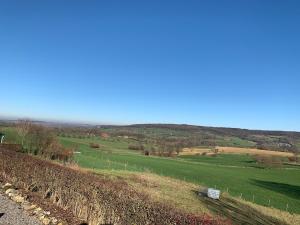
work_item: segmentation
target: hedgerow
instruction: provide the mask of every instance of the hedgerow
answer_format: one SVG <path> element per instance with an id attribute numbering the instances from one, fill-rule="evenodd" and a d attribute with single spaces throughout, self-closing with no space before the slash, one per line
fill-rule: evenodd
<path id="1" fill-rule="evenodd" d="M 69 208 L 77 218 L 87 221 L 89 225 L 110 224 L 118 224 L 122 225 L 139 224 L 157 224 L 161 225 L 168 224 L 196 225 L 200 224 L 209 225 L 215 225 L 228 224 L 228 222 L 218 218 L 215 219 L 208 215 L 194 215 L 185 213 L 169 205 L 151 200 L 148 195 L 135 191 L 125 182 L 121 180 L 112 180 L 86 172 L 65 167 L 42 159 L 18 152 L 13 151 L 0 148 L 0 179 L 14 183 L 17 186 L 25 189 L 37 192 L 42 196 L 49 199 L 54 203 L 63 208 Z"/>

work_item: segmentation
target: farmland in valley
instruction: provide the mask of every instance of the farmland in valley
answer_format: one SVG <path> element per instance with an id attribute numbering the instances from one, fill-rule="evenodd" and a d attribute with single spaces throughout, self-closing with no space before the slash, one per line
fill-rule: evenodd
<path id="1" fill-rule="evenodd" d="M 167 202 L 192 213 L 202 213 L 218 211 L 219 215 L 232 217 L 223 209 L 233 204 L 236 212 L 243 208 L 241 212 L 246 218 L 239 218 L 241 214 L 237 213 L 234 221 L 240 222 L 247 218 L 248 203 L 253 208 L 266 213 L 266 215 L 286 218 L 287 224 L 293 224 L 300 221 L 299 215 L 300 211 L 300 164 L 290 160 L 294 156 L 293 149 L 298 146 L 293 144 L 298 142 L 298 133 L 262 133 L 257 140 L 262 145 L 269 145 L 271 150 L 258 149 L 259 144 L 251 139 L 257 134 L 242 134 L 240 130 L 221 134 L 220 130 L 206 130 L 190 127 L 182 129 L 168 127 L 142 127 L 137 126 L 129 127 L 66 127 L 62 128 L 52 127 L 48 131 L 55 135 L 63 146 L 74 150 L 73 159 L 77 166 L 95 174 L 115 180 L 121 179 L 137 190 L 147 193 L 158 201 Z M 200 188 L 213 187 L 221 189 L 223 196 L 219 206 L 213 202 L 202 201 L 197 195 Z M 6 143 L 20 143 L 20 139 L 13 126 L 1 126 L 0 131 L 6 134 Z M 278 146 L 284 142 L 293 147 L 279 152 Z M 171 147 L 171 153 L 166 157 L 160 149 L 168 152 Z M 264 161 L 264 156 L 275 161 Z M 260 218 L 259 213 L 255 210 L 254 214 Z M 173 148 L 178 146 L 182 149 Z"/>
<path id="2" fill-rule="evenodd" d="M 87 168 L 91 168 L 95 170 L 120 170 L 148 172 L 183 180 L 202 185 L 219 188 L 223 191 L 227 191 L 234 196 L 240 196 L 244 199 L 261 205 L 274 207 L 283 210 L 287 209 L 291 212 L 300 213 L 300 201 L 299 196 L 300 188 L 300 167 L 295 165 L 288 165 L 283 164 L 280 168 L 261 168 L 255 161 L 251 155 L 241 154 L 219 154 L 215 157 L 207 156 L 181 156 L 174 158 L 165 158 L 153 156 L 144 156 L 139 151 L 128 150 L 128 145 L 132 140 L 121 138 L 114 138 L 102 139 L 97 137 L 84 139 L 76 138 L 61 137 L 61 142 L 68 146 L 76 146 L 79 153 L 75 155 L 76 162 L 81 166 Z M 98 143 L 101 147 L 98 149 L 90 148 L 89 143 Z"/>

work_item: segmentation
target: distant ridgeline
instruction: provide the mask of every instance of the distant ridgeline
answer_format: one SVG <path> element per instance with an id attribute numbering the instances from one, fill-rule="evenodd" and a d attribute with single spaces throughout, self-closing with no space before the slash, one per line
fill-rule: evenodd
<path id="1" fill-rule="evenodd" d="M 172 143 L 182 147 L 207 146 L 205 147 L 216 146 L 241 147 L 255 148 L 279 151 L 300 152 L 300 132 L 284 131 L 275 131 L 253 130 L 233 128 L 211 127 L 187 125 L 185 124 L 140 124 L 124 126 L 102 125 L 95 126 L 84 124 L 63 124 L 42 122 L 35 121 L 35 123 L 44 125 L 50 127 L 57 132 L 58 135 L 69 135 L 77 137 L 82 136 L 98 136 L 103 137 L 104 135 L 114 137 L 121 136 L 130 138 L 144 143 L 153 142 L 163 142 Z M 8 121 L 0 121 L 0 128 L 14 126 L 16 121 L 10 120 Z"/>
<path id="2" fill-rule="evenodd" d="M 209 127 L 188 125 L 166 124 L 136 124 L 138 125 L 118 126 L 109 125 L 99 126 L 89 126 L 65 127 L 56 128 L 59 134 L 86 135 L 96 135 L 103 136 L 103 132 L 113 137 L 119 137 L 121 136 L 145 143 L 162 141 L 177 144 L 181 147 L 206 146 L 246 147 L 251 148 L 265 149 L 279 151 L 300 152 L 300 132 L 276 131 L 253 130 L 233 128 Z"/>
<path id="3" fill-rule="evenodd" d="M 259 149 L 265 149 L 285 151 L 295 151 L 300 150 L 300 132 L 280 131 L 273 131 L 253 130 L 233 128 L 211 127 L 197 126 L 187 125 L 165 124 L 143 124 L 139 125 L 134 125 L 126 127 L 129 129 L 142 129 L 146 130 L 148 129 L 169 130 L 172 137 L 177 135 L 175 134 L 181 134 L 178 136 L 186 136 L 192 138 L 196 138 L 200 141 L 199 145 L 218 146 L 225 146 L 248 147 L 255 147 Z"/>

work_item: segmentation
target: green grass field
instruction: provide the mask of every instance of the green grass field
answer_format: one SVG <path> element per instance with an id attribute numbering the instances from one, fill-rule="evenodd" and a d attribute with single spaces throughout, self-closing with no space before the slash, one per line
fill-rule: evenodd
<path id="1" fill-rule="evenodd" d="M 282 168 L 263 169 L 258 167 L 251 157 L 246 155 L 218 155 L 217 157 L 189 156 L 184 156 L 177 158 L 165 158 L 149 156 L 145 156 L 137 151 L 128 150 L 128 145 L 131 140 L 120 138 L 111 139 L 89 138 L 83 139 L 60 137 L 61 142 L 67 146 L 77 146 L 77 149 L 80 153 L 75 154 L 75 160 L 81 167 L 96 169 L 140 171 L 146 171 L 187 181 L 206 186 L 219 188 L 224 191 L 228 190 L 231 195 L 236 196 L 242 196 L 243 199 L 254 202 L 261 205 L 274 207 L 283 210 L 288 209 L 289 212 L 300 213 L 300 167 L 283 166 Z M 101 144 L 101 149 L 93 149 L 88 146 L 91 142 Z"/>
<path id="2" fill-rule="evenodd" d="M 160 175 L 188 181 L 200 185 L 219 188 L 224 191 L 228 191 L 232 196 L 240 196 L 244 199 L 261 205 L 274 207 L 283 210 L 288 209 L 289 212 L 300 213 L 300 166 L 285 165 L 281 168 L 263 169 L 258 166 L 251 156 L 247 155 L 220 154 L 216 157 L 206 156 L 182 156 L 175 158 L 166 158 L 150 156 L 144 156 L 138 151 L 129 150 L 127 145 L 135 143 L 132 139 L 116 138 L 103 139 L 97 138 L 75 138 L 59 137 L 61 142 L 66 146 L 76 147 L 76 151 L 81 152 L 75 154 L 75 160 L 81 167 L 90 168 L 97 170 L 121 170 L 147 172 L 151 172 Z M 12 128 L 2 127 L 0 130 L 6 134 L 6 141 L 13 143 L 18 143 L 19 141 L 15 132 Z M 101 144 L 101 149 L 93 149 L 88 146 L 91 142 Z M 241 144 L 241 140 L 237 139 L 227 139 L 231 143 Z"/>

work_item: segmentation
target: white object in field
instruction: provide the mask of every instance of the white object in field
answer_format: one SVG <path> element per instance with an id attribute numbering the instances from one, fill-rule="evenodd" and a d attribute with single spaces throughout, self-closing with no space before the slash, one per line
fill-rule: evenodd
<path id="1" fill-rule="evenodd" d="M 207 192 L 207 196 L 210 198 L 215 199 L 219 199 L 220 197 L 220 190 L 215 189 L 211 188 L 208 188 Z"/>
<path id="2" fill-rule="evenodd" d="M 1 143 L 0 141 L 1 145 L 3 142 L 4 136 L 5 135 L 1 136 Z"/>

